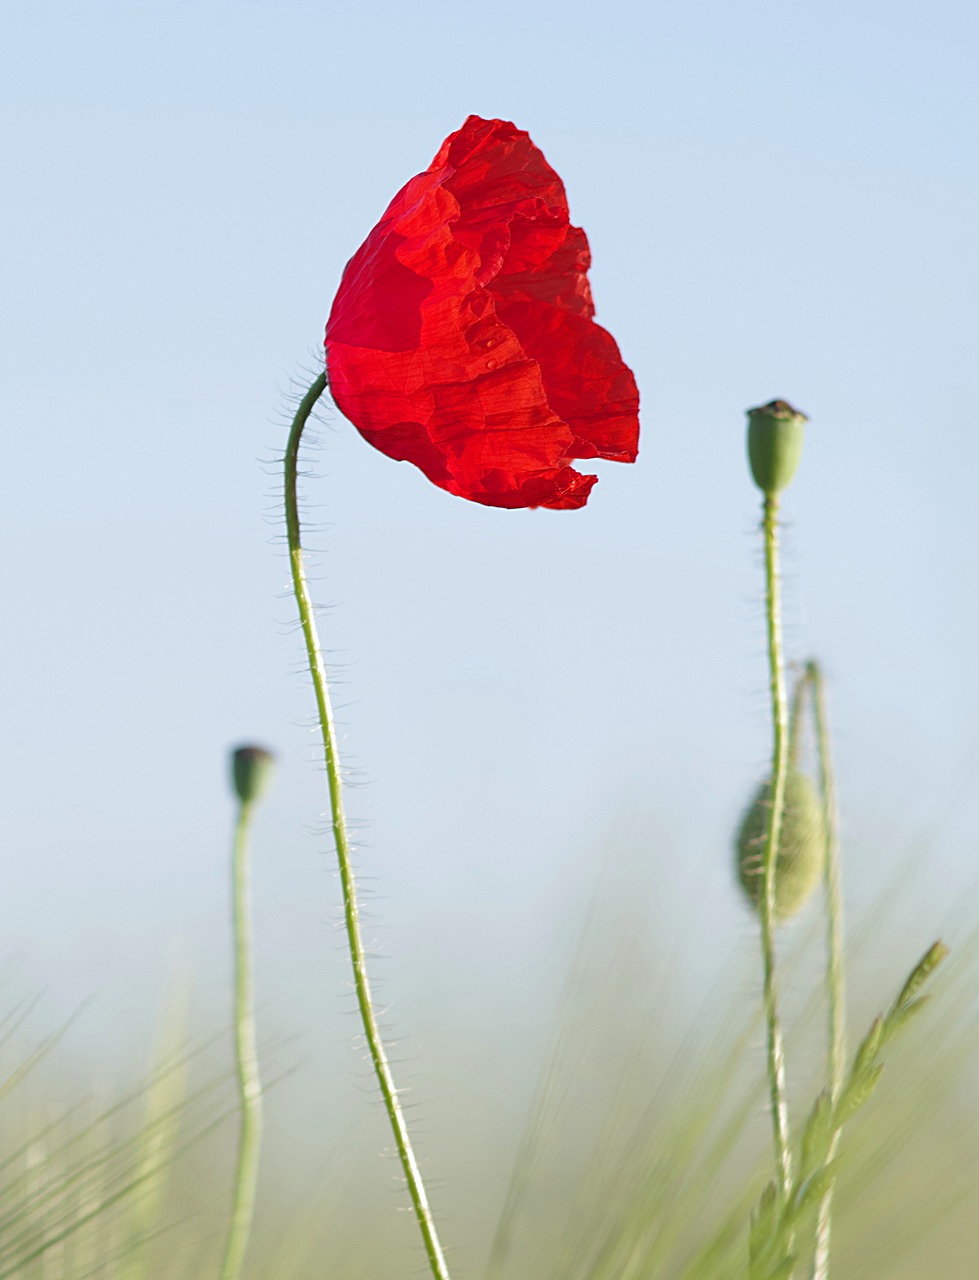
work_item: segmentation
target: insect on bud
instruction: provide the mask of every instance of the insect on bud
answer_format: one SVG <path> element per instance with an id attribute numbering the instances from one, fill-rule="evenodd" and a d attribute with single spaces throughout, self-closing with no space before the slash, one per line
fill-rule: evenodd
<path id="1" fill-rule="evenodd" d="M 775 908 L 778 919 L 787 919 L 802 909 L 819 881 L 822 872 L 825 846 L 825 828 L 821 805 L 809 777 L 797 771 L 791 771 L 786 780 L 784 807 L 775 870 Z M 758 910 L 763 889 L 763 864 L 771 813 L 772 789 L 770 781 L 766 781 L 758 790 L 743 819 L 735 845 L 739 881 L 752 905 Z"/>
<path id="2" fill-rule="evenodd" d="M 783 400 L 776 400 L 747 412 L 748 422 L 747 448 L 751 472 L 756 484 L 769 498 L 786 488 L 793 478 L 800 463 L 807 417 Z"/>
<path id="3" fill-rule="evenodd" d="M 252 804 L 266 791 L 274 769 L 274 757 L 269 751 L 257 746 L 241 746 L 232 752 L 232 780 L 235 791 L 242 804 Z"/>

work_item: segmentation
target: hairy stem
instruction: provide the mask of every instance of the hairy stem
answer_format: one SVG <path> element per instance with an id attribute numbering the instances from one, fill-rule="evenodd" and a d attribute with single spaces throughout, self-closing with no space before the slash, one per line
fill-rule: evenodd
<path id="1" fill-rule="evenodd" d="M 788 769 L 791 773 L 799 767 L 802 733 L 801 726 L 802 715 L 807 699 L 811 697 L 809 664 L 795 682 L 790 702 L 789 725 Z"/>
<path id="2" fill-rule="evenodd" d="M 763 860 L 763 877 L 760 907 L 765 1013 L 767 1036 L 767 1068 L 777 1180 L 783 1199 L 789 1196 L 792 1184 L 792 1164 L 786 1094 L 784 1052 L 777 997 L 775 940 L 776 918 L 776 859 L 780 841 L 788 766 L 788 713 L 782 647 L 778 553 L 777 497 L 766 493 L 763 509 L 763 529 L 765 556 L 766 612 L 773 736 L 771 810 Z"/>
<path id="3" fill-rule="evenodd" d="M 246 1250 L 254 1211 L 262 1127 L 262 1094 L 257 1055 L 253 988 L 248 841 L 252 804 L 241 802 L 234 834 L 232 866 L 234 951 L 234 1034 L 237 1083 L 240 1109 L 240 1125 L 231 1216 L 221 1271 L 221 1280 L 239 1280 Z"/>
<path id="4" fill-rule="evenodd" d="M 321 373 L 303 397 L 292 423 L 285 455 L 285 508 L 291 574 L 318 711 L 330 801 L 332 828 L 342 890 L 346 931 L 357 1001 L 367 1045 L 389 1119 L 430 1268 L 435 1280 L 449 1280 L 449 1274 L 380 1032 L 369 983 L 343 803 L 341 775 L 333 714 L 325 670 L 303 563 L 298 506 L 298 452 L 303 431 L 312 409 L 326 387 L 326 375 Z"/>
<path id="5" fill-rule="evenodd" d="M 811 686 L 824 818 L 825 844 L 824 877 L 826 912 L 826 976 L 828 1019 L 829 1094 L 833 1106 L 839 1101 L 846 1076 L 845 982 L 843 960 L 843 909 L 836 800 L 822 672 L 817 663 L 807 663 L 806 674 Z M 812 1276 L 814 1280 L 828 1280 L 833 1193 L 830 1187 L 822 1198 L 817 1219 L 816 1242 Z M 835 1158 L 841 1131 L 835 1130 L 827 1159 Z"/>

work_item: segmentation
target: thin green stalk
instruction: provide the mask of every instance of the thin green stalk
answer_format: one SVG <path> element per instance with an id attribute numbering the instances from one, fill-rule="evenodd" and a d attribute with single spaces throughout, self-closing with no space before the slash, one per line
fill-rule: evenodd
<path id="1" fill-rule="evenodd" d="M 793 688 L 789 716 L 789 729 L 788 768 L 790 773 L 798 769 L 801 750 L 801 718 L 807 698 L 810 694 L 811 679 L 808 665 L 797 679 Z"/>
<path id="2" fill-rule="evenodd" d="M 767 493 L 763 505 L 763 530 L 765 554 L 766 610 L 773 734 L 771 812 L 764 853 L 760 918 L 764 985 L 764 1004 L 767 1034 L 767 1069 L 778 1187 L 784 1200 L 789 1196 L 792 1185 L 792 1163 L 786 1094 L 784 1052 L 777 997 L 775 939 L 776 915 L 775 870 L 781 832 L 788 765 L 788 713 L 782 647 L 778 553 L 777 496 Z"/>
<path id="3" fill-rule="evenodd" d="M 242 800 L 239 809 L 233 843 L 233 898 L 235 985 L 234 1033 L 237 1083 L 240 1107 L 240 1126 L 231 1217 L 221 1271 L 221 1280 L 239 1280 L 245 1255 L 254 1211 L 262 1127 L 262 1094 L 257 1055 L 254 1010 L 248 845 L 248 837 L 253 805 Z"/>
<path id="4" fill-rule="evenodd" d="M 449 1274 L 381 1036 L 370 988 L 342 797 L 341 775 L 335 728 L 326 675 L 303 563 L 298 506 L 298 457 L 302 432 L 314 406 L 326 387 L 326 375 L 321 373 L 302 399 L 292 424 L 285 454 L 285 508 L 291 575 L 318 709 L 330 801 L 333 834 L 342 889 L 346 931 L 358 1007 L 369 1051 L 393 1133 L 428 1262 L 435 1280 L 449 1280 Z"/>
<path id="5" fill-rule="evenodd" d="M 846 1079 L 845 981 L 843 959 L 843 907 L 836 799 L 822 672 L 817 663 L 810 661 L 805 671 L 811 687 L 824 817 L 825 843 L 824 879 L 826 910 L 826 976 L 828 1019 L 829 1095 L 834 1108 L 840 1098 Z M 831 1186 L 821 1200 L 817 1221 L 815 1249 L 812 1280 L 828 1280 L 833 1191 Z M 841 1130 L 835 1130 L 831 1141 L 828 1160 L 836 1156 Z"/>

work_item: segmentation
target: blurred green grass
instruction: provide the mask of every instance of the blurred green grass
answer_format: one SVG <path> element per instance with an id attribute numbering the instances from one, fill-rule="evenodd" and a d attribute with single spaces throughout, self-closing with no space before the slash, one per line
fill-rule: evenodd
<path id="1" fill-rule="evenodd" d="M 560 1006 L 544 1015 L 554 1025 L 523 1134 L 486 1121 L 471 1083 L 460 1077 L 425 1108 L 423 1142 L 437 1169 L 458 1171 L 432 1190 L 455 1276 L 496 1280 L 718 1280 L 745 1274 L 747 1218 L 771 1170 L 753 944 L 732 957 L 701 1007 L 671 999 L 682 985 L 683 951 L 634 913 L 623 916 L 599 906 L 593 913 L 569 972 Z M 57 1037 L 30 1039 L 40 1011 L 18 1007 L 0 1032 L 5 1063 L 0 1094 L 0 1279 L 186 1280 L 216 1274 L 229 1206 L 235 1116 L 228 1036 L 187 1039 L 186 993 L 178 982 L 143 1079 L 129 1088 L 93 1088 L 59 1064 Z M 914 1280 L 937 1275 L 968 1280 L 975 1275 L 975 1224 L 979 1208 L 979 1013 L 979 946 L 966 939 L 936 979 L 929 1008 L 885 1054 L 886 1070 L 879 1092 L 846 1131 L 834 1229 L 833 1275 L 849 1279 Z M 377 1159 L 384 1137 L 379 1108 L 368 1099 L 323 1153 L 323 1178 L 313 1181 L 282 1152 L 263 1171 L 255 1235 L 245 1274 L 258 1280 L 417 1276 L 424 1264 L 389 1163 Z M 822 1082 L 822 1005 L 806 981 L 787 1004 L 791 1097 L 801 1118 Z M 914 954 L 894 955 L 889 977 L 861 981 L 861 959 L 886 926 L 886 903 L 853 933 L 853 1041 L 894 995 Z M 786 967 L 818 976 L 818 927 L 815 919 L 788 937 Z M 266 1075 L 284 1075 L 272 1093 L 289 1093 L 293 1048 L 265 1045 Z M 499 1024 L 485 1028 L 487 1046 L 513 1033 Z"/>

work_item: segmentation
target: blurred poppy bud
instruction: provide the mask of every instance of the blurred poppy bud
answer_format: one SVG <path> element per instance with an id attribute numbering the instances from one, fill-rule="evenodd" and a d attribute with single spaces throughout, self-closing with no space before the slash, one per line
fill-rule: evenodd
<path id="1" fill-rule="evenodd" d="M 242 804 L 252 804 L 264 793 L 271 779 L 274 767 L 274 757 L 269 751 L 257 746 L 241 746 L 232 752 L 232 780 L 235 791 Z"/>
<path id="2" fill-rule="evenodd" d="M 748 429 L 747 446 L 751 472 L 756 485 L 768 496 L 776 495 L 791 482 L 800 463 L 807 417 L 783 400 L 775 400 L 765 405 L 748 411 Z"/>
<path id="3" fill-rule="evenodd" d="M 795 915 L 805 904 L 821 877 L 825 845 L 825 830 L 822 808 L 812 783 L 806 775 L 794 770 L 786 778 L 785 798 L 775 870 L 775 906 L 777 918 L 785 919 Z M 770 781 L 766 781 L 758 790 L 744 817 L 736 841 L 737 870 L 741 885 L 753 906 L 759 908 L 763 887 L 763 864 L 771 813 L 772 789 Z"/>

